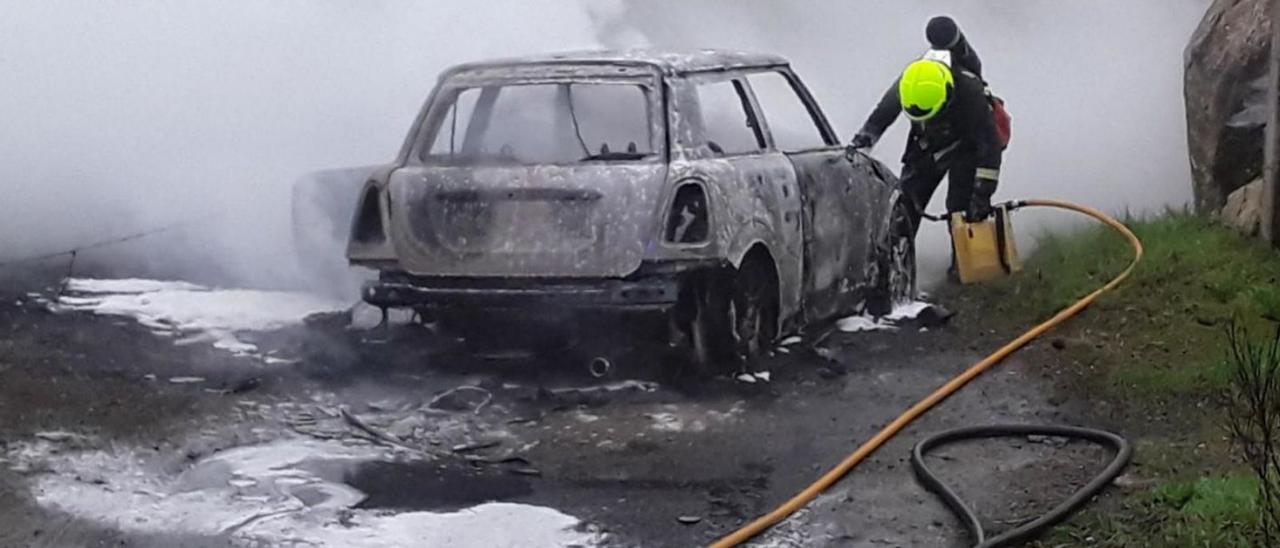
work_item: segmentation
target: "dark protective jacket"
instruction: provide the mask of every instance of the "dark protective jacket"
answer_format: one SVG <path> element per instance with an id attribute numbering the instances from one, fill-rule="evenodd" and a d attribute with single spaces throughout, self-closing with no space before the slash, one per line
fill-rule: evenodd
<path id="1" fill-rule="evenodd" d="M 961 33 L 958 42 L 948 50 L 951 54 L 953 69 L 966 70 L 976 75 L 979 79 L 983 79 L 982 72 L 982 63 L 977 53 L 968 42 L 966 37 Z"/>
<path id="2" fill-rule="evenodd" d="M 997 133 L 992 111 L 983 81 L 975 75 L 963 70 L 955 70 L 954 74 L 955 84 L 952 97 L 942 112 L 927 122 L 912 122 L 907 148 L 902 160 L 904 164 L 922 160 L 928 154 L 936 161 L 956 153 L 973 154 L 980 178 L 998 179 L 1003 149 Z M 860 131 L 877 140 L 897 118 L 902 111 L 898 89 L 898 81 L 894 81 Z"/>

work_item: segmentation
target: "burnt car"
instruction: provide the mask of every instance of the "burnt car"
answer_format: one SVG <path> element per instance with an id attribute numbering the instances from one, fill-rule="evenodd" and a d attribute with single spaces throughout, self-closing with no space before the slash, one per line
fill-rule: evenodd
<path id="1" fill-rule="evenodd" d="M 776 56 L 720 51 L 689 52 L 589 52 L 464 64 L 445 71 L 414 123 L 395 162 L 377 170 L 361 190 L 347 250 L 349 263 L 378 270 L 378 279 L 363 287 L 363 300 L 378 307 L 412 307 L 465 334 L 499 330 L 504 337 L 523 331 L 520 324 L 593 330 L 602 326 L 663 336 L 705 365 L 741 363 L 758 355 L 779 337 L 865 307 L 879 314 L 915 292 L 913 229 L 894 174 L 869 156 L 849 158 L 818 104 L 785 59 Z"/>

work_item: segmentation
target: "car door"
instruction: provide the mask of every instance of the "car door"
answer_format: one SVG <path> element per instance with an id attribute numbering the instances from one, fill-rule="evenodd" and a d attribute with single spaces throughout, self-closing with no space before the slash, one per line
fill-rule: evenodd
<path id="1" fill-rule="evenodd" d="M 865 274 L 872 252 L 876 198 L 875 179 L 864 173 L 868 166 L 856 166 L 846 159 L 844 149 L 800 81 L 786 68 L 751 73 L 747 79 L 759 104 L 774 147 L 786 155 L 795 170 L 802 203 L 804 313 L 809 322 L 852 310 L 860 297 L 859 285 L 865 281 Z"/>
<path id="2" fill-rule="evenodd" d="M 778 275 L 780 316 L 785 323 L 799 312 L 803 250 L 801 222 L 801 203 L 791 161 L 772 147 L 765 129 L 760 122 L 758 107 L 742 74 L 725 71 L 688 75 L 680 84 L 690 96 L 689 104 L 697 104 L 696 111 L 686 112 L 698 119 L 690 153 L 693 160 L 687 167 L 673 161 L 673 172 L 678 179 L 686 174 L 701 176 L 707 180 L 718 221 L 728 239 L 725 251 L 732 257 L 744 252 L 756 242 L 763 242 L 771 253 Z"/>

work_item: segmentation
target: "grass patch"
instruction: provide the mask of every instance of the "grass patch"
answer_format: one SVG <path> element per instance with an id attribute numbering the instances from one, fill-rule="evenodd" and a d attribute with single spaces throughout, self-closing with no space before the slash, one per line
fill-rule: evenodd
<path id="1" fill-rule="evenodd" d="M 1256 510 L 1258 481 L 1255 477 L 1242 475 L 1223 478 L 1205 478 L 1189 482 L 1174 482 L 1165 484 L 1155 489 L 1153 502 L 1174 511 L 1182 520 L 1225 524 L 1242 523 L 1256 523 Z"/>
<path id="2" fill-rule="evenodd" d="M 1141 496 L 1132 497 L 1124 502 L 1126 509 L 1117 513 L 1092 513 L 1071 525 L 1057 530 L 1040 542 L 1042 546 L 1080 545 L 1166 548 L 1201 547 L 1246 548 L 1258 545 L 1257 480 L 1253 476 L 1238 475 L 1166 483 Z M 1142 520 L 1124 519 L 1125 515 L 1141 515 Z"/>
<path id="3" fill-rule="evenodd" d="M 1090 310 L 1049 337 L 1059 337 L 1061 345 L 1071 345 L 1070 357 L 1098 374 L 1092 376 L 1087 391 L 1101 390 L 1112 397 L 1169 400 L 1188 395 L 1201 395 L 1225 388 L 1231 377 L 1226 362 L 1225 327 L 1234 318 L 1252 330 L 1280 317 L 1280 254 L 1199 216 L 1171 211 L 1161 217 L 1125 220 L 1146 246 L 1146 255 L 1128 282 L 1098 301 Z M 1132 253 L 1126 241 L 1108 227 L 1092 226 L 1069 233 L 1041 237 L 1022 274 L 991 284 L 958 290 L 976 303 L 993 303 L 995 310 L 978 312 L 988 326 L 1008 332 L 1046 318 L 1107 282 L 1129 262 Z"/>

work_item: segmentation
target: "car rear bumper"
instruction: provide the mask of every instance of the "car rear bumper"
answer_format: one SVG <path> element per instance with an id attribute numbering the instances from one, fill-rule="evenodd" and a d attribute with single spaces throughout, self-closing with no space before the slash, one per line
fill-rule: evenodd
<path id="1" fill-rule="evenodd" d="M 531 281 L 504 279 L 432 279 L 383 276 L 381 280 L 366 283 L 361 294 L 367 303 L 381 307 L 419 307 L 432 308 L 455 307 L 478 308 L 508 308 L 547 307 L 589 309 L 595 308 L 645 311 L 664 310 L 675 305 L 679 297 L 679 284 L 675 276 L 648 277 L 641 279 L 606 279 Z"/>

